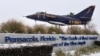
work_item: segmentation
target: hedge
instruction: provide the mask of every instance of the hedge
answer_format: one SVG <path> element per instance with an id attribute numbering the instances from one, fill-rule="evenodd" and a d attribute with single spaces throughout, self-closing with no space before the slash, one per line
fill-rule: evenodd
<path id="1" fill-rule="evenodd" d="M 25 46 L 18 48 L 0 48 L 0 56 L 51 56 L 52 51 L 53 47 L 52 45 L 42 45 L 40 46 Z"/>

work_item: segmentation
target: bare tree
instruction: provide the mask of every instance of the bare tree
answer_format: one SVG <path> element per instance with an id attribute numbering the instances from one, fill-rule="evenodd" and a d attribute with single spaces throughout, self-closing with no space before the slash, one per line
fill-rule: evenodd
<path id="1" fill-rule="evenodd" d="M 73 26 L 68 28 L 66 33 L 69 34 L 80 34 L 91 35 L 95 35 L 96 34 L 97 36 L 98 33 L 95 29 L 95 25 L 94 24 L 90 24 L 86 27 L 88 28 L 82 28 L 77 26 Z"/>
<path id="2" fill-rule="evenodd" d="M 87 28 L 85 29 L 83 29 L 83 34 L 89 34 L 94 35 L 99 33 L 97 32 L 95 27 L 97 26 L 95 24 L 90 22 L 90 23 L 87 24 Z"/>

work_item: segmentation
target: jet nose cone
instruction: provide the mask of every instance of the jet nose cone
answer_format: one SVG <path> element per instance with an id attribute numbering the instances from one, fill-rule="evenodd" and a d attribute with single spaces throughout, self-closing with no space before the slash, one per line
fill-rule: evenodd
<path id="1" fill-rule="evenodd" d="M 35 15 L 29 15 L 25 17 L 28 17 L 26 18 L 37 19 L 37 16 Z"/>
<path id="2" fill-rule="evenodd" d="M 25 17 L 29 18 L 33 18 L 33 16 L 31 15 L 29 15 Z"/>

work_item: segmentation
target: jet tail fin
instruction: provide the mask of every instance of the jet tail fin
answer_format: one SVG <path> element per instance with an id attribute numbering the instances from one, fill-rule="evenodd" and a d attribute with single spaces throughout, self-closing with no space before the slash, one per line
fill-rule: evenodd
<path id="1" fill-rule="evenodd" d="M 78 18 L 81 20 L 91 20 L 91 18 L 93 14 L 95 7 L 93 4 L 92 6 L 90 6 L 84 10 L 74 16 Z"/>

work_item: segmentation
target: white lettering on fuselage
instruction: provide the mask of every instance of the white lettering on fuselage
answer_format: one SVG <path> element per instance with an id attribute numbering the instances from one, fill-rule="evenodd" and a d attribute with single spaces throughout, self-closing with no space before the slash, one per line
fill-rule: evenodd
<path id="1" fill-rule="evenodd" d="M 53 21 L 49 21 L 49 23 L 59 25 L 67 25 L 65 23 Z"/>

